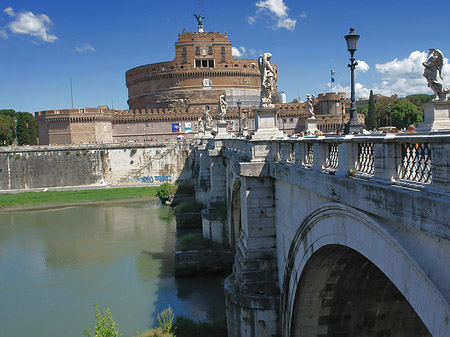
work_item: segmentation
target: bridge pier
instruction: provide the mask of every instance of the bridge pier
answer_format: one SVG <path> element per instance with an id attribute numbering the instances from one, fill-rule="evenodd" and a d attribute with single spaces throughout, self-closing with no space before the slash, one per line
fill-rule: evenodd
<path id="1" fill-rule="evenodd" d="M 242 228 L 238 241 L 232 275 L 225 280 L 225 292 L 228 327 L 228 336 L 232 337 L 269 336 L 277 336 L 279 332 L 279 291 L 277 277 L 277 272 L 275 214 L 275 191 L 274 180 L 268 176 L 268 166 L 263 163 L 240 163 L 240 192 L 240 206 Z"/>

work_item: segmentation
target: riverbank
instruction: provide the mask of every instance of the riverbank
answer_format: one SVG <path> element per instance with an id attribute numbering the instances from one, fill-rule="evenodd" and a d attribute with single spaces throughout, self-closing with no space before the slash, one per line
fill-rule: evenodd
<path id="1" fill-rule="evenodd" d="M 90 189 L 86 190 L 54 191 L 30 192 L 17 193 L 13 194 L 5 193 L 0 194 L 0 212 L 48 208 L 62 206 L 69 206 L 90 203 L 88 204 L 108 202 L 157 200 L 156 197 L 157 187 L 131 187 L 129 188 Z"/>

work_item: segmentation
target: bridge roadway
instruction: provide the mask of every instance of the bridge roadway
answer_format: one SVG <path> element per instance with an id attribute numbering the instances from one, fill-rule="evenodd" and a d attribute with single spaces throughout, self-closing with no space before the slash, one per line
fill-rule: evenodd
<path id="1" fill-rule="evenodd" d="M 229 336 L 300 336 L 304 337 L 345 336 L 450 336 L 450 135 L 387 134 L 378 136 L 317 137 L 294 140 L 256 140 L 207 138 L 199 139 L 194 147 L 197 196 L 209 205 L 202 213 L 204 236 L 230 245 L 235 251 L 233 274 L 226 279 L 225 288 Z M 219 211 L 226 204 L 228 211 L 224 221 Z"/>

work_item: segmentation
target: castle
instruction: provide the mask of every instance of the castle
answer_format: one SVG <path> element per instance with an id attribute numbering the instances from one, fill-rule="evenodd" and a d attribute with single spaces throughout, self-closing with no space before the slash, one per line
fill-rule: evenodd
<path id="1" fill-rule="evenodd" d="M 193 137 L 197 130 L 197 122 L 203 115 L 204 106 L 209 106 L 213 116 L 217 114 L 217 102 L 221 94 L 225 95 L 228 106 L 226 117 L 230 131 L 237 132 L 239 120 L 237 101 L 241 101 L 241 113 L 246 113 L 250 131 L 254 128 L 254 109 L 259 106 L 260 96 L 260 75 L 257 59 L 238 59 L 232 56 L 232 44 L 226 33 L 204 32 L 200 22 L 198 32 L 182 32 L 175 43 L 175 58 L 171 61 L 149 64 L 130 69 L 126 73 L 126 80 L 129 110 L 113 110 L 104 105 L 97 108 L 51 110 L 36 112 L 35 116 L 38 129 L 39 144 L 69 144 L 159 140 L 174 139 L 181 135 L 185 137 Z M 318 128 L 325 132 L 334 132 L 340 127 L 342 120 L 339 98 L 346 93 L 320 94 L 317 101 Z M 295 99 L 292 103 L 279 102 L 275 105 L 279 108 L 279 128 L 284 130 L 289 134 L 300 132 L 304 129 L 307 116 L 304 102 Z M 284 97 L 279 91 L 277 97 Z M 276 72 L 278 67 L 272 63 Z"/>

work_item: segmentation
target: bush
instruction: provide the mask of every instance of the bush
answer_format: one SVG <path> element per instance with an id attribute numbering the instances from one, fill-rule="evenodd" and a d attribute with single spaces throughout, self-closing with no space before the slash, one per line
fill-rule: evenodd
<path id="1" fill-rule="evenodd" d="M 130 156 L 134 156 L 134 155 L 137 151 L 136 147 L 135 149 L 134 147 L 132 150 L 131 148 Z"/>
<path id="2" fill-rule="evenodd" d="M 116 324 L 112 317 L 111 313 L 108 308 L 105 309 L 105 313 L 102 315 L 98 308 L 97 304 L 94 302 L 95 312 L 95 316 L 97 321 L 95 327 L 95 335 L 88 329 L 84 329 L 84 335 L 91 337 L 121 337 L 122 335 L 116 328 Z"/>
<path id="3" fill-rule="evenodd" d="M 163 203 L 168 200 L 173 192 L 174 187 L 171 184 L 167 183 L 163 183 L 158 187 L 156 195 Z"/>
<path id="4" fill-rule="evenodd" d="M 177 244 L 177 250 L 185 251 L 190 250 L 217 250 L 223 248 L 220 244 L 213 241 L 209 239 L 203 237 L 202 233 L 190 233 L 179 238 Z"/>
<path id="5" fill-rule="evenodd" d="M 225 317 L 219 320 L 214 320 L 211 322 L 197 322 L 191 319 L 182 316 L 176 317 L 175 326 L 176 337 L 208 337 L 212 336 L 217 337 L 227 337 L 227 325 Z"/>
<path id="6" fill-rule="evenodd" d="M 173 312 L 169 304 L 169 307 L 161 312 L 157 316 L 159 327 L 155 328 L 140 334 L 136 337 L 175 337 L 171 332 L 174 318 Z"/>
<path id="7" fill-rule="evenodd" d="M 175 212 L 177 215 L 189 212 L 199 212 L 207 207 L 203 204 L 199 202 L 194 199 L 189 199 L 182 202 L 175 208 Z"/>

